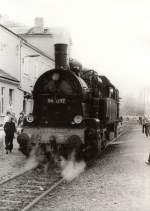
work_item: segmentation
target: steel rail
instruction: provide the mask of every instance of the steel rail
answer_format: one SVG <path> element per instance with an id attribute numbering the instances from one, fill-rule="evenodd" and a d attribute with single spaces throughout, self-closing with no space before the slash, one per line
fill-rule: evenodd
<path id="1" fill-rule="evenodd" d="M 47 190 L 41 194 L 41 195 L 34 199 L 34 200 L 21 210 L 22 211 L 28 211 L 36 205 L 34 204 L 36 204 L 44 197 L 48 194 L 58 186 L 65 180 L 63 178 L 61 179 L 52 186 Z M 127 130 L 124 131 L 117 136 L 117 137 L 113 139 L 113 142 L 117 140 L 120 136 L 127 132 Z"/>
<path id="2" fill-rule="evenodd" d="M 45 191 L 40 195 L 37 197 L 22 209 L 21 211 L 28 211 L 34 206 L 44 197 L 52 191 L 58 186 L 62 183 L 63 183 L 64 179 L 62 177 L 61 179 L 54 183 L 49 189 Z M 1 183 L 0 181 L 0 185 L 2 185 L 12 180 L 17 178 L 17 177 L 21 176 L 27 172 L 28 172 L 34 169 L 35 168 L 30 168 L 32 169 L 25 170 L 9 178 L 4 180 Z M 115 142 L 118 138 L 128 131 L 128 124 L 122 126 L 123 130 L 119 135 L 112 140 L 112 142 L 118 143 L 116 142 Z"/>
<path id="3" fill-rule="evenodd" d="M 118 138 L 125 134 L 128 130 L 128 124 L 124 125 L 123 124 L 121 128 L 124 130 L 119 133 L 121 134 L 118 134 L 118 136 L 114 138 L 109 142 L 106 144 L 106 147 L 112 145 L 120 144 L 118 143 L 120 142 L 116 140 L 120 139 Z"/>
<path id="4" fill-rule="evenodd" d="M 4 179 L 4 180 L 0 182 L 0 185 L 2 185 L 14 179 L 15 179 L 20 176 L 28 172 L 29 171 L 33 170 L 34 168 L 20 172 L 19 173 L 14 175 L 7 179 Z"/>
<path id="5" fill-rule="evenodd" d="M 117 140 L 117 139 L 128 131 L 128 129 L 122 132 L 116 137 L 111 141 L 114 142 Z"/>
<path id="6" fill-rule="evenodd" d="M 48 194 L 63 182 L 64 180 L 62 177 L 60 180 L 53 185 L 47 190 L 41 194 L 41 195 L 34 199 L 34 200 L 21 210 L 22 211 L 28 211 L 36 204 L 44 197 Z"/>

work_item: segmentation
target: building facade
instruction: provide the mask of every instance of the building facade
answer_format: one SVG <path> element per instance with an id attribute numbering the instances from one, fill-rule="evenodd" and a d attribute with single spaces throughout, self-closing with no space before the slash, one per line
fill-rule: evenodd
<path id="1" fill-rule="evenodd" d="M 22 93 L 18 90 L 19 82 L 17 79 L 11 76 L 5 72 L 0 69 L 0 126 L 3 122 L 3 119 L 7 110 L 15 113 L 15 114 L 22 109 L 22 107 L 20 103 L 18 103 L 18 99 L 23 102 L 23 97 Z"/>
<path id="2" fill-rule="evenodd" d="M 23 33 L 22 34 L 22 29 L 20 33 L 19 34 L 19 30 L 17 30 L 18 34 L 24 39 L 28 41 L 28 43 L 29 43 L 41 50 L 47 55 L 53 59 L 54 59 L 54 44 L 59 43 L 64 43 L 68 45 L 68 50 L 67 48 L 68 53 L 67 53 L 69 57 L 70 55 L 70 54 L 72 42 L 70 33 L 64 28 L 58 27 L 53 28 L 45 27 L 44 24 L 44 19 L 41 17 L 36 17 L 34 21 L 34 26 L 30 28 L 26 31 Z"/>
<path id="3" fill-rule="evenodd" d="M 22 110 L 26 113 L 30 113 L 32 109 L 32 99 L 26 98 L 26 95 L 32 95 L 32 91 L 36 80 L 41 74 L 50 69 L 54 68 L 54 60 L 52 59 L 43 52 L 29 43 L 21 37 L 5 27 L 0 24 L 0 71 L 1 69 L 0 76 L 0 124 L 2 123 L 5 114 L 8 109 L 15 113 L 17 117 Z"/>

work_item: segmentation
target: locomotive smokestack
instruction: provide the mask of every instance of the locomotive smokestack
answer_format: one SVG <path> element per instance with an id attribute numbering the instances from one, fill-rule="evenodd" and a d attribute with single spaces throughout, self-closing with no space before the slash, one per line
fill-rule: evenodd
<path id="1" fill-rule="evenodd" d="M 68 64 L 67 53 L 67 46 L 69 45 L 65 44 L 55 44 L 55 68 L 62 68 L 67 69 Z"/>

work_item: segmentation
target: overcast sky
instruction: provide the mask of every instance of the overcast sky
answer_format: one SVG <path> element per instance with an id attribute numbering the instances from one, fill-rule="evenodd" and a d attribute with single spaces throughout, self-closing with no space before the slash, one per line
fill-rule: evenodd
<path id="1" fill-rule="evenodd" d="M 72 55 L 81 61 L 83 65 L 95 68 L 99 73 L 107 76 L 120 89 L 121 94 L 138 92 L 146 87 L 150 86 L 150 0 L 4 0 L 0 0 L 0 14 L 7 14 L 12 20 L 20 22 L 33 27 L 35 16 L 44 17 L 45 26 L 53 27 L 56 26 L 67 27 L 71 34 L 72 35 L 73 45 Z"/>

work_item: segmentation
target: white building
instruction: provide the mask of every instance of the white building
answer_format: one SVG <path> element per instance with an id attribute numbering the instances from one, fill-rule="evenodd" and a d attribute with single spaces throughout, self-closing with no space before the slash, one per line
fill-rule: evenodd
<path id="1" fill-rule="evenodd" d="M 23 96 L 21 92 L 20 92 L 18 88 L 19 84 L 19 81 L 15 78 L 11 76 L 2 70 L 0 68 L 0 125 L 2 124 L 4 115 L 6 111 L 7 110 L 12 111 L 16 113 L 22 109 L 22 106 L 19 102 L 18 104 L 18 99 L 20 99 L 23 103 Z"/>
<path id="2" fill-rule="evenodd" d="M 24 39 L 28 41 L 28 43 L 29 43 L 41 50 L 46 54 L 50 56 L 53 60 L 54 58 L 54 44 L 59 43 L 63 43 L 68 44 L 68 56 L 70 56 L 71 46 L 72 45 L 71 36 L 67 29 L 65 28 L 57 27 L 53 28 L 45 27 L 44 25 L 44 21 L 42 17 L 36 17 L 34 22 L 34 26 L 23 32 L 21 28 L 20 32 L 19 34 L 19 29 L 12 29 L 16 31 L 17 35 L 18 34 Z"/>
<path id="3" fill-rule="evenodd" d="M 27 93 L 31 94 L 35 82 L 38 77 L 44 72 L 50 69 L 54 68 L 54 60 L 52 59 L 48 55 L 32 45 L 18 35 L 13 32 L 2 25 L 0 25 L 0 71 L 1 69 L 0 76 L 0 125 L 7 110 L 11 110 L 16 113 L 17 118 L 19 114 L 23 109 L 27 113 L 31 112 L 32 104 L 32 100 L 24 98 Z"/>

